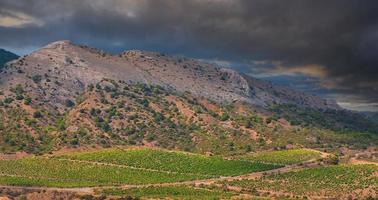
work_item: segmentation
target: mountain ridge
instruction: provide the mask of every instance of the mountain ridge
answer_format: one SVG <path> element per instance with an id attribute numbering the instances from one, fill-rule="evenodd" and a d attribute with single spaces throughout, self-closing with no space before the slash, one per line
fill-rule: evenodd
<path id="1" fill-rule="evenodd" d="M 190 92 L 195 95 L 205 97 L 220 102 L 224 102 L 231 103 L 237 101 L 244 101 L 256 106 L 260 106 L 264 107 L 274 104 L 296 104 L 302 106 L 323 109 L 340 109 L 336 103 L 324 100 L 318 97 L 300 92 L 291 89 L 253 78 L 230 69 L 217 67 L 208 63 L 200 62 L 194 59 L 180 58 L 171 57 L 161 53 L 138 51 L 136 50 L 126 51 L 118 55 L 111 55 L 97 49 L 86 46 L 76 45 L 69 41 L 65 40 L 51 43 L 44 47 L 35 51 L 30 54 L 15 61 L 10 64 L 11 68 L 24 71 L 30 76 L 37 72 L 41 75 L 47 75 L 52 74 L 58 81 L 68 85 L 56 88 L 56 91 L 51 91 L 56 98 L 48 99 L 57 102 L 63 102 L 65 96 L 75 96 L 75 93 L 80 92 L 89 84 L 95 84 L 103 78 L 108 78 L 130 82 L 140 82 L 149 84 L 160 85 L 182 92 Z M 54 70 L 59 72 L 64 74 L 54 74 Z M 72 91 L 64 90 L 64 88 L 71 88 Z M 64 76 L 60 79 L 58 76 Z"/>

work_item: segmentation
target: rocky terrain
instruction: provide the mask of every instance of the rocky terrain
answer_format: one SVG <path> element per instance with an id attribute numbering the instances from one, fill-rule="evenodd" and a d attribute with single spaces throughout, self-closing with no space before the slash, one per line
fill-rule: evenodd
<path id="1" fill-rule="evenodd" d="M 243 101 L 253 105 L 265 107 L 272 104 L 291 104 L 324 109 L 330 108 L 339 109 L 336 103 L 279 86 L 244 75 L 230 69 L 221 68 L 191 59 L 172 57 L 159 53 L 136 51 L 127 51 L 117 55 L 111 55 L 89 47 L 76 45 L 68 41 L 59 41 L 50 44 L 23 57 L 11 63 L 7 69 L 3 71 L 0 80 L 1 87 L 7 89 L 17 84 L 25 85 L 26 90 L 35 91 L 37 96 L 43 101 L 49 102 L 60 109 L 67 98 L 73 98 L 83 91 L 90 84 L 95 84 L 104 78 L 124 81 L 128 83 L 141 83 L 157 85 L 183 92 L 189 92 L 196 96 L 204 97 L 219 102 L 228 102 Z"/>

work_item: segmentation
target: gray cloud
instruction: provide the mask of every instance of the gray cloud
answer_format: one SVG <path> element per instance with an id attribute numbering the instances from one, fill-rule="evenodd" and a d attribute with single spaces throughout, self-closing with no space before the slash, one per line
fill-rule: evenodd
<path id="1" fill-rule="evenodd" d="M 69 39 L 75 42 L 92 45 L 115 53 L 124 49 L 136 48 L 161 51 L 206 59 L 219 59 L 237 63 L 247 63 L 245 67 L 251 66 L 251 61 L 273 61 L 280 66 L 264 65 L 266 72 L 289 69 L 288 71 L 309 72 L 308 66 L 321 66 L 322 70 L 321 84 L 338 93 L 338 99 L 345 94 L 344 102 L 348 101 L 347 96 L 354 96 L 367 103 L 378 102 L 378 21 L 378 2 L 374 0 L 289 0 L 285 1 L 273 0 L 189 0 L 185 1 L 169 0 L 48 0 L 35 0 L 25 1 L 4 0 L 0 1 L 0 16 L 12 13 L 21 13 L 43 22 L 43 26 L 29 22 L 20 27 L 0 27 L 0 45 L 14 49 L 23 49 L 27 46 L 40 46 L 55 40 Z"/>

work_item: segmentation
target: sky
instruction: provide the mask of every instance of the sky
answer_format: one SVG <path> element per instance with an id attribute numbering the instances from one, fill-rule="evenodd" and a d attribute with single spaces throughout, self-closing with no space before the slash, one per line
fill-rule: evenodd
<path id="1" fill-rule="evenodd" d="M 268 80 L 300 90 L 336 100 L 342 107 L 362 111 L 378 111 L 378 1 L 374 0 L 220 0 L 43 0 L 0 0 L 0 47 L 22 55 L 26 54 L 51 42 L 59 40 L 70 40 L 75 43 L 96 47 L 112 53 L 118 53 L 124 50 L 137 49 L 162 52 L 170 54 L 191 57 L 234 69 L 252 76 Z"/>

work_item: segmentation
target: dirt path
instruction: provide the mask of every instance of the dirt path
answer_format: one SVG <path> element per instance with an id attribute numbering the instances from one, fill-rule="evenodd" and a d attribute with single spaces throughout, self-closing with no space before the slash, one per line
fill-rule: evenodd
<path id="1" fill-rule="evenodd" d="M 94 188 L 90 187 L 72 188 L 67 188 L 49 187 L 42 187 L 32 186 L 28 187 L 24 186 L 0 186 L 0 189 L 13 189 L 26 190 L 43 191 L 47 191 L 66 192 L 72 192 L 80 194 L 93 194 L 94 192 Z"/>
<path id="2" fill-rule="evenodd" d="M 357 164 L 362 164 L 377 165 L 378 167 L 378 163 L 376 162 L 369 161 L 357 159 L 358 158 L 352 158 L 348 161 L 350 164 L 359 165 Z"/>

